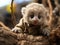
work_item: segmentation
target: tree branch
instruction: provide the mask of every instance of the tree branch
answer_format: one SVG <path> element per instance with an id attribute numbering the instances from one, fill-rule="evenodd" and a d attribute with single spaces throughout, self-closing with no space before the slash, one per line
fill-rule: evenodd
<path id="1" fill-rule="evenodd" d="M 11 12 L 12 20 L 14 27 L 16 24 L 16 20 L 13 10 L 13 1 L 15 0 L 12 0 L 11 3 Z"/>

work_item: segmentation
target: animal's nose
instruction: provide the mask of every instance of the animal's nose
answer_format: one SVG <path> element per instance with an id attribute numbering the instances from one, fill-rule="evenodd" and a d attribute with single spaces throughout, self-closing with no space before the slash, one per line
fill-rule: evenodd
<path id="1" fill-rule="evenodd" d="M 37 21 L 39 20 L 34 20 L 35 23 L 39 22 Z"/>

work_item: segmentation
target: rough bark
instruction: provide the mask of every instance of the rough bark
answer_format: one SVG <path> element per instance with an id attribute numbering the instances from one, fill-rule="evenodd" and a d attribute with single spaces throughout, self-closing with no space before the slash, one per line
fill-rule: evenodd
<path id="1" fill-rule="evenodd" d="M 12 31 L 4 29 L 3 27 L 0 27 L 0 45 L 49 45 L 49 43 L 47 38 L 42 36 L 36 36 L 24 34 L 23 33 L 19 34 L 13 33 Z"/>
<path id="2" fill-rule="evenodd" d="M 59 29 L 56 29 L 52 31 L 49 37 L 43 36 L 36 36 L 30 35 L 23 33 L 18 34 L 13 32 L 10 30 L 5 29 L 2 27 L 0 27 L 0 45 L 60 45 L 60 33 Z"/>

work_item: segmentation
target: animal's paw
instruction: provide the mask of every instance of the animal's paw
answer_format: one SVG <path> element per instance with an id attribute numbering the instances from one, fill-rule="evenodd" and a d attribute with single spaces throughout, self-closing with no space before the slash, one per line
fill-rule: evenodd
<path id="1" fill-rule="evenodd" d="M 49 36 L 50 34 L 50 30 L 48 29 L 44 29 L 43 31 L 44 35 Z"/>
<path id="2" fill-rule="evenodd" d="M 12 29 L 13 32 L 18 33 L 22 33 L 22 30 L 20 28 L 16 27 Z"/>

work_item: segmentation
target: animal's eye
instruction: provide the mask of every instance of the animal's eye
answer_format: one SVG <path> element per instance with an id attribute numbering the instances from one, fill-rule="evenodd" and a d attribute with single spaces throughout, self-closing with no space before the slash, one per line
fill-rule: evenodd
<path id="1" fill-rule="evenodd" d="M 39 20 L 42 16 L 38 15 Z"/>
<path id="2" fill-rule="evenodd" d="M 33 18 L 34 16 L 34 14 L 31 14 L 30 17 Z"/>

